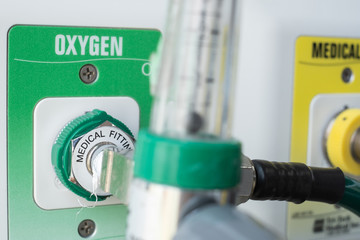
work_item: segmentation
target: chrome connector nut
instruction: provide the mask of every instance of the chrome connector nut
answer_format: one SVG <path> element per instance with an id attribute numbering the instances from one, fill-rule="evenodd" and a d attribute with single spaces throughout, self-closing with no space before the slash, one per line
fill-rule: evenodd
<path id="1" fill-rule="evenodd" d="M 236 192 L 236 197 L 235 201 L 236 205 L 247 202 L 251 196 L 255 187 L 256 179 L 256 174 L 255 169 L 250 159 L 244 155 L 242 155 L 241 177 L 241 179 L 240 183 L 237 187 Z"/>

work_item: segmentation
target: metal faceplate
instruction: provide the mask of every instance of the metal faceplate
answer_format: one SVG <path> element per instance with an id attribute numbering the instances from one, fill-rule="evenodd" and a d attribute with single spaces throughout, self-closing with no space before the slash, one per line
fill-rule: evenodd
<path id="1" fill-rule="evenodd" d="M 98 206 L 91 208 L 79 208 L 48 210 L 41 209 L 35 202 L 33 195 L 33 183 L 34 175 L 33 171 L 34 109 L 37 103 L 46 98 L 110 97 L 130 97 L 136 101 L 140 110 L 140 127 L 147 127 L 149 119 L 151 100 L 149 85 L 149 57 L 156 47 L 161 33 L 155 30 L 67 27 L 39 26 L 19 26 L 11 27 L 8 34 L 8 77 L 7 81 L 8 101 L 8 199 L 8 217 L 9 239 L 82 239 L 78 232 L 78 226 L 84 219 L 91 219 L 95 224 L 96 228 L 91 239 L 120 239 L 124 238 L 127 209 L 124 205 Z M 82 81 L 79 75 L 80 69 L 86 64 L 91 64 L 96 67 L 98 72 L 95 82 L 89 84 Z M 49 136 L 48 142 L 54 142 L 56 136 Z M 68 108 L 73 110 L 77 106 L 70 103 Z M 92 110 L 94 106 L 89 106 L 88 112 Z M 44 121 L 45 125 L 53 122 Z M 81 115 L 85 112 L 81 111 L 77 115 Z"/>

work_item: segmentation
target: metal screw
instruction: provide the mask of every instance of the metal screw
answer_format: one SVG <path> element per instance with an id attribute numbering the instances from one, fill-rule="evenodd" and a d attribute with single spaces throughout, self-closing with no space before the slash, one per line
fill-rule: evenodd
<path id="1" fill-rule="evenodd" d="M 91 64 L 87 64 L 83 66 L 82 66 L 79 73 L 79 76 L 82 81 L 87 84 L 93 83 L 97 78 L 98 74 L 97 68 L 93 65 Z"/>
<path id="2" fill-rule="evenodd" d="M 342 72 L 342 76 L 341 74 L 342 79 L 345 83 L 349 83 L 353 81 L 354 79 L 354 75 L 351 69 L 349 68 L 345 68 Z"/>
<path id="3" fill-rule="evenodd" d="M 86 219 L 81 222 L 78 227 L 78 232 L 81 237 L 86 238 L 90 237 L 95 231 L 95 222 L 89 219 Z"/>

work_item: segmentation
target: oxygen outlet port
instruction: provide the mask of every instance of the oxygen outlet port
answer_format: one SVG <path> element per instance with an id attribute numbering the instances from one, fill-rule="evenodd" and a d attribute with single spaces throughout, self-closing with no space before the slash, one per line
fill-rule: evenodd
<path id="1" fill-rule="evenodd" d="M 134 150 L 134 138 L 132 132 L 121 122 L 111 117 L 103 111 L 98 110 L 94 110 L 75 119 L 66 125 L 59 135 L 52 149 L 52 162 L 56 173 L 61 182 L 69 189 L 78 195 L 90 201 L 103 200 L 111 194 L 101 189 L 100 183 L 102 168 L 102 153 L 107 149 L 115 150 L 120 154 L 126 156 Z"/>

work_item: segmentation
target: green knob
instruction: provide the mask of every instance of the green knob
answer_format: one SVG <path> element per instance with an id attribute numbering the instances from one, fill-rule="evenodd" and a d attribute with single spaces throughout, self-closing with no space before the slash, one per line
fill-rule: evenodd
<path id="1" fill-rule="evenodd" d="M 151 182 L 167 185 L 185 189 L 197 190 L 212 189 L 227 189 L 232 188 L 239 184 L 241 171 L 241 146 L 239 142 L 235 140 L 224 140 L 216 137 L 198 138 L 188 138 L 180 139 L 157 135 L 147 131 L 141 131 L 138 138 L 137 147 L 134 158 L 135 162 L 134 177 L 141 178 Z"/>

